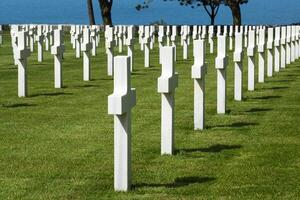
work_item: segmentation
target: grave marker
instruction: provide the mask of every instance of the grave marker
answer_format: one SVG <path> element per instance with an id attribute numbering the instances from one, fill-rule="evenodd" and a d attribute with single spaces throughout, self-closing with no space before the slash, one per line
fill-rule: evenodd
<path id="1" fill-rule="evenodd" d="M 161 51 L 162 73 L 158 80 L 158 93 L 161 93 L 161 154 L 167 154 L 172 155 L 174 151 L 174 96 L 175 90 L 178 86 L 178 75 L 175 71 L 174 60 L 174 47 L 165 46 L 167 47 L 161 47 Z"/>
<path id="2" fill-rule="evenodd" d="M 90 52 L 92 48 L 92 43 L 90 41 L 90 29 L 86 27 L 83 30 L 83 41 L 81 45 L 81 49 L 83 53 L 83 80 L 85 81 L 89 81 L 90 79 Z"/>
<path id="3" fill-rule="evenodd" d="M 259 64 L 258 77 L 258 81 L 259 83 L 263 83 L 264 82 L 265 68 L 265 29 L 263 28 L 262 27 L 259 31 L 259 35 L 258 50 Z"/>
<path id="4" fill-rule="evenodd" d="M 132 176 L 131 175 L 131 109 L 135 106 L 136 102 L 136 94 L 135 89 L 131 88 L 130 58 L 129 56 L 118 56 L 114 58 L 114 92 L 108 98 L 108 114 L 114 115 L 114 187 L 115 191 L 127 191 L 131 189 Z"/>
<path id="5" fill-rule="evenodd" d="M 268 38 L 267 47 L 268 63 L 267 76 L 270 77 L 274 76 L 273 75 L 273 49 L 274 33 L 274 28 L 268 28 Z"/>
<path id="6" fill-rule="evenodd" d="M 28 34 L 28 32 L 21 31 L 17 33 L 16 33 L 18 44 L 16 51 L 15 50 L 16 55 L 15 55 L 17 60 L 18 66 L 18 96 L 21 97 L 26 97 L 28 92 L 27 87 L 28 89 L 27 82 L 27 59 L 30 55 L 30 51 L 26 46 L 27 41 L 26 41 Z"/>
<path id="7" fill-rule="evenodd" d="M 288 27 L 284 26 L 282 27 L 281 28 L 281 68 L 285 68 L 286 66 L 286 62 L 287 64 L 286 59 L 287 55 L 286 54 L 286 42 L 287 28 Z"/>
<path id="8" fill-rule="evenodd" d="M 247 50 L 248 62 L 248 90 L 250 91 L 254 91 L 255 87 L 255 48 L 256 44 L 255 41 L 255 37 L 256 33 L 255 30 L 249 30 L 248 35 L 248 46 Z"/>
<path id="9" fill-rule="evenodd" d="M 281 42 L 280 39 L 281 27 L 276 27 L 275 29 L 275 33 L 274 48 L 275 46 L 274 55 L 274 70 L 275 72 L 279 72 L 280 70 L 280 42 Z"/>
<path id="10" fill-rule="evenodd" d="M 62 82 L 62 61 L 62 57 L 64 50 L 63 39 L 63 35 L 62 30 L 54 30 L 54 44 L 51 48 L 51 54 L 54 55 L 54 84 L 55 88 L 62 88 L 63 83 Z"/>
<path id="11" fill-rule="evenodd" d="M 225 114 L 226 110 L 226 70 L 228 63 L 228 59 L 226 53 L 226 36 L 219 35 L 218 38 L 218 54 L 215 61 L 215 66 L 217 70 L 217 113 L 220 114 Z"/>
<path id="12" fill-rule="evenodd" d="M 243 33 L 241 32 L 236 32 L 235 35 L 235 49 L 234 56 L 233 60 L 235 64 L 235 68 L 234 89 L 234 99 L 237 101 L 241 101 L 242 99 L 243 78 Z"/>
<path id="13" fill-rule="evenodd" d="M 192 67 L 192 79 L 194 79 L 194 129 L 197 130 L 203 130 L 205 126 L 205 76 L 207 72 L 207 67 L 205 61 L 205 44 L 204 40 L 199 39 L 201 40 L 194 40 L 193 51 L 194 57 L 194 64 Z"/>

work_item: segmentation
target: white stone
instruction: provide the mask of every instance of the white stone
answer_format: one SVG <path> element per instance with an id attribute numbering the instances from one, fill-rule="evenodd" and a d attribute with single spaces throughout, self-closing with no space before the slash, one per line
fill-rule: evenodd
<path id="1" fill-rule="evenodd" d="M 291 64 L 291 26 L 287 26 L 286 42 L 286 64 Z"/>
<path id="2" fill-rule="evenodd" d="M 254 91 L 255 87 L 255 45 L 256 47 L 255 38 L 255 30 L 249 30 L 248 35 L 248 46 L 247 50 L 248 62 L 248 90 L 250 91 Z"/>
<path id="3" fill-rule="evenodd" d="M 144 38 L 143 36 L 142 41 L 144 48 L 144 65 L 146 68 L 150 67 L 150 49 L 149 45 L 150 41 L 150 28 L 149 26 L 145 26 L 144 33 Z"/>
<path id="4" fill-rule="evenodd" d="M 194 129 L 197 130 L 203 130 L 205 127 L 205 76 L 207 72 L 207 67 L 205 61 L 205 44 L 204 40 L 199 39 L 201 40 L 194 40 L 193 50 L 194 60 L 194 64 L 192 67 L 192 79 L 194 79 Z"/>
<path id="5" fill-rule="evenodd" d="M 17 33 L 17 37 L 18 43 L 17 50 L 15 51 L 16 55 L 15 54 L 17 61 L 18 59 L 18 96 L 21 97 L 26 97 L 27 95 L 27 87 L 28 89 L 27 82 L 27 59 L 30 55 L 30 51 L 26 46 L 26 38 L 28 34 L 28 32 L 21 31 Z"/>
<path id="6" fill-rule="evenodd" d="M 233 30 L 233 26 L 230 26 L 229 29 L 229 50 L 232 50 L 233 48 L 233 32 L 234 34 Z"/>
<path id="7" fill-rule="evenodd" d="M 113 75 L 114 57 L 114 47 L 115 43 L 114 38 L 114 28 L 109 26 L 106 26 L 105 34 L 106 44 L 105 42 L 106 46 L 107 62 L 107 71 L 109 76 L 111 76 Z"/>
<path id="8" fill-rule="evenodd" d="M 280 44 L 281 40 L 280 42 L 281 27 L 276 27 L 275 29 L 275 33 L 274 48 L 275 46 L 274 51 L 274 70 L 275 72 L 279 72 L 280 70 Z"/>
<path id="9" fill-rule="evenodd" d="M 63 44 L 63 31 L 61 30 L 54 30 L 54 44 L 51 48 L 51 54 L 54 55 L 54 84 L 55 88 L 62 88 L 63 84 L 62 79 L 62 56 L 65 48 Z"/>
<path id="10" fill-rule="evenodd" d="M 134 53 L 133 55 L 134 49 L 134 44 L 133 40 L 134 34 L 134 26 L 128 26 L 127 29 L 127 38 L 125 40 L 125 45 L 127 45 L 128 51 L 128 55 L 130 58 L 130 69 L 132 73 L 133 70 L 133 65 Z"/>
<path id="11" fill-rule="evenodd" d="M 174 47 L 174 61 L 178 60 L 177 59 L 177 49 L 176 44 L 177 30 L 177 26 L 172 26 L 172 36 L 171 34 L 172 47 Z"/>
<path id="12" fill-rule="evenodd" d="M 43 31 L 43 27 L 42 25 L 38 25 L 37 28 L 37 32 L 36 39 L 38 46 L 38 62 L 42 62 L 43 60 L 43 42 L 44 38 Z"/>
<path id="13" fill-rule="evenodd" d="M 85 81 L 89 81 L 90 79 L 90 52 L 92 48 L 92 43 L 90 41 L 90 29 L 86 27 L 83 30 L 83 40 L 81 45 L 81 49 L 83 53 L 83 80 Z"/>
<path id="14" fill-rule="evenodd" d="M 264 82 L 265 70 L 265 29 L 261 28 L 259 31 L 259 35 L 258 50 L 259 63 L 258 70 L 258 81 L 259 83 L 263 83 Z"/>
<path id="15" fill-rule="evenodd" d="M 3 38 L 2 33 L 3 35 L 3 29 L 1 24 L 0 27 L 0 45 L 4 44 L 3 43 Z"/>
<path id="16" fill-rule="evenodd" d="M 286 54 L 286 44 L 287 28 L 288 27 L 284 26 L 282 27 L 281 28 L 281 66 L 279 67 L 284 68 L 285 68 L 287 63 L 286 58 L 287 57 Z"/>
<path id="17" fill-rule="evenodd" d="M 226 53 L 226 36 L 219 35 L 218 38 L 218 51 L 217 56 L 215 62 L 215 66 L 217 70 L 217 113 L 220 114 L 225 114 L 226 110 L 226 70 L 228 63 L 228 59 Z"/>
<path id="18" fill-rule="evenodd" d="M 76 29 L 75 34 L 75 40 L 76 54 L 76 58 L 80 58 L 81 56 L 81 49 L 82 33 L 82 27 L 80 25 L 76 25 L 75 28 Z"/>
<path id="19" fill-rule="evenodd" d="M 267 64 L 268 68 L 267 66 L 267 75 L 268 77 L 272 77 L 273 75 L 273 49 L 274 33 L 274 28 L 268 28 L 268 34 L 267 51 L 268 60 Z"/>
<path id="20" fill-rule="evenodd" d="M 244 47 L 247 48 L 248 46 L 248 30 L 249 30 L 247 25 L 245 26 L 244 27 Z"/>
<path id="21" fill-rule="evenodd" d="M 234 56 L 233 60 L 235 64 L 235 68 L 234 75 L 235 73 L 234 80 L 234 99 L 237 101 L 241 101 L 242 99 L 243 91 L 242 87 L 243 89 L 243 33 L 241 32 L 235 32 L 235 49 Z"/>
<path id="22" fill-rule="evenodd" d="M 213 39 L 214 35 L 214 26 L 209 26 L 209 39 L 210 51 L 211 55 L 214 51 L 214 43 Z"/>
<path id="23" fill-rule="evenodd" d="M 166 46 L 161 48 L 162 64 L 162 73 L 158 80 L 158 93 L 161 93 L 161 154 L 167 154 L 172 155 L 174 151 L 174 96 L 175 90 L 178 86 L 178 75 L 175 71 L 174 60 L 174 47 L 170 47 Z"/>
<path id="24" fill-rule="evenodd" d="M 295 36 L 296 38 L 295 34 L 297 33 L 295 33 L 296 29 L 295 31 L 295 26 L 291 26 L 291 62 L 295 62 Z"/>
<path id="25" fill-rule="evenodd" d="M 188 59 L 188 36 L 189 38 L 188 30 L 188 26 L 184 26 L 182 38 L 183 42 L 183 58 L 184 60 Z"/>
<path id="26" fill-rule="evenodd" d="M 130 56 L 116 56 L 114 59 L 114 90 L 113 94 L 108 97 L 108 114 L 114 115 L 114 187 L 115 191 L 127 191 L 131 189 L 132 178 L 131 171 L 131 109 L 135 106 L 136 102 L 136 94 L 135 89 L 131 89 L 130 62 Z"/>

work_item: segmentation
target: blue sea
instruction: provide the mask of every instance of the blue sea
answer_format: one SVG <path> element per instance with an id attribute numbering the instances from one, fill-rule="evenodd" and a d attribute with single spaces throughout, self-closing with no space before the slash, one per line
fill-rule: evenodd
<path id="1" fill-rule="evenodd" d="M 36 23 L 61 24 L 88 24 L 88 20 L 86 0 L 0 0 L 0 24 L 13 24 Z M 209 18 L 202 7 L 192 8 L 178 5 L 177 0 L 170 2 L 166 2 L 162 0 L 154 0 L 150 7 L 142 11 L 136 11 L 135 6 L 143 0 L 114 0 L 112 15 L 114 24 L 147 24 L 161 20 L 169 24 L 210 24 Z M 249 0 L 248 4 L 242 6 L 243 24 L 286 24 L 300 22 L 300 0 Z M 216 20 L 216 24 L 229 24 L 233 21 L 228 7 L 222 6 Z M 99 10 L 98 0 L 94 0 L 94 6 L 97 23 L 102 23 Z"/>

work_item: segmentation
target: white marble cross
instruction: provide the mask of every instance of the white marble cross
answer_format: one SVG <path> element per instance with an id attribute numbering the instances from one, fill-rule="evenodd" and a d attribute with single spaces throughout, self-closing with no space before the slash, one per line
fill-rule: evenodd
<path id="1" fill-rule="evenodd" d="M 267 75 L 268 77 L 272 77 L 273 75 L 273 51 L 274 35 L 274 28 L 268 28 L 268 34 L 267 51 L 268 60 L 267 64 L 268 68 L 267 66 Z"/>
<path id="2" fill-rule="evenodd" d="M 82 32 L 82 27 L 80 25 L 76 25 L 75 28 L 75 36 L 74 34 L 75 40 L 76 54 L 76 58 L 80 58 L 81 56 L 81 48 Z"/>
<path id="3" fill-rule="evenodd" d="M 177 49 L 176 44 L 177 30 L 177 26 L 172 26 L 172 32 L 171 39 L 172 45 L 174 48 L 174 61 L 178 60 L 177 59 Z"/>
<path id="4" fill-rule="evenodd" d="M 96 56 L 97 54 L 97 33 L 96 26 L 94 25 L 90 27 L 91 34 L 90 32 L 91 39 L 90 37 L 92 44 L 92 56 Z"/>
<path id="5" fill-rule="evenodd" d="M 174 60 L 174 47 L 168 46 L 161 48 L 161 52 L 162 72 L 161 76 L 158 79 L 158 93 L 161 93 L 161 154 L 167 154 L 172 155 L 174 152 L 174 96 L 175 90 L 178 86 L 178 75 L 175 71 Z"/>
<path id="6" fill-rule="evenodd" d="M 183 43 L 183 58 L 184 60 L 188 59 L 188 36 L 189 38 L 188 31 L 188 26 L 184 26 L 183 29 L 183 33 L 182 37 Z"/>
<path id="7" fill-rule="evenodd" d="M 36 39 L 38 46 L 38 62 L 42 62 L 43 60 L 43 41 L 44 37 L 43 32 L 43 27 L 42 25 L 38 25 L 37 28 L 37 32 Z"/>
<path id="8" fill-rule="evenodd" d="M 287 26 L 286 41 L 286 64 L 291 64 L 291 26 Z"/>
<path id="9" fill-rule="evenodd" d="M 83 30 L 83 40 L 81 45 L 81 49 L 83 53 L 83 80 L 85 81 L 89 81 L 90 79 L 90 52 L 92 48 L 92 44 L 90 40 L 90 29 L 86 27 Z"/>
<path id="10" fill-rule="evenodd" d="M 240 101 L 242 100 L 243 90 L 243 33 L 241 32 L 235 32 L 235 50 L 233 60 L 235 64 L 235 68 L 234 73 L 235 74 L 234 79 L 234 98 L 236 101 Z"/>
<path id="11" fill-rule="evenodd" d="M 249 30 L 248 35 L 248 46 L 247 50 L 248 62 L 248 90 L 250 91 L 254 91 L 255 87 L 255 51 L 256 47 L 255 38 L 256 33 L 255 30 Z"/>
<path id="12" fill-rule="evenodd" d="M 144 38 L 143 36 L 142 41 L 144 48 L 144 65 L 146 68 L 150 67 L 150 49 L 149 45 L 150 41 L 150 28 L 149 26 L 145 26 L 144 33 Z"/>
<path id="13" fill-rule="evenodd" d="M 156 37 L 155 34 L 155 27 L 156 26 L 152 25 L 150 27 L 150 49 L 152 50 L 154 48 L 155 38 Z"/>
<path id="14" fill-rule="evenodd" d="M 64 45 L 63 44 L 63 31 L 61 30 L 54 30 L 54 44 L 51 48 L 51 54 L 54 55 L 54 84 L 55 88 L 62 88 L 63 84 L 62 77 L 62 56 L 65 49 Z"/>
<path id="15" fill-rule="evenodd" d="M 226 36 L 224 35 L 219 35 L 218 38 L 218 54 L 215 60 L 215 67 L 217 70 L 217 113 L 220 114 L 225 114 L 226 110 L 226 70 L 228 63 L 228 58 L 226 54 Z"/>
<path id="16" fill-rule="evenodd" d="M 0 45 L 4 44 L 3 43 L 3 38 L 2 33 L 3 35 L 3 29 L 1 24 L 0 27 Z"/>
<path id="17" fill-rule="evenodd" d="M 248 46 L 248 30 L 249 30 L 247 25 L 245 26 L 244 27 L 244 47 L 247 48 Z"/>
<path id="18" fill-rule="evenodd" d="M 27 59 L 30 55 L 30 50 L 26 47 L 26 43 L 27 43 L 26 39 L 28 35 L 28 32 L 21 31 L 16 34 L 17 36 L 18 44 L 16 52 L 15 50 L 16 56 L 15 54 L 17 61 L 18 59 L 18 96 L 21 97 L 26 97 L 27 95 Z"/>
<path id="19" fill-rule="evenodd" d="M 281 27 L 275 27 L 275 33 L 274 48 L 275 46 L 274 51 L 274 70 L 275 72 L 279 72 L 280 70 L 280 42 Z"/>
<path id="20" fill-rule="evenodd" d="M 130 58 L 130 70 L 132 73 L 133 69 L 133 64 L 134 54 L 133 56 L 134 48 L 134 43 L 133 39 L 134 35 L 134 26 L 128 26 L 127 29 L 127 38 L 125 40 L 125 45 L 127 45 L 128 51 L 128 55 Z"/>
<path id="21" fill-rule="evenodd" d="M 264 82 L 265 72 L 265 30 L 266 29 L 263 28 L 259 29 L 259 33 L 258 50 L 258 57 L 259 61 L 258 72 L 258 81 L 259 83 L 263 83 Z"/>
<path id="22" fill-rule="evenodd" d="M 119 53 L 122 53 L 123 49 L 123 37 L 122 39 L 123 35 L 123 26 L 120 25 L 116 27 L 118 30 L 117 34 L 119 47 Z"/>
<path id="23" fill-rule="evenodd" d="M 127 191 L 131 189 L 132 178 L 131 171 L 131 109 L 135 106 L 136 102 L 136 94 L 135 89 L 131 88 L 130 58 L 129 56 L 116 56 L 114 59 L 114 89 L 113 94 L 108 97 L 108 114 L 114 115 L 114 187 L 115 191 Z"/>
<path id="24" fill-rule="evenodd" d="M 233 32 L 234 34 L 233 28 L 235 27 L 231 26 L 229 28 L 229 50 L 232 50 L 233 48 Z"/>
<path id="25" fill-rule="evenodd" d="M 168 24 L 166 27 L 166 32 L 167 46 L 170 46 L 170 40 L 171 32 L 171 28 Z"/>
<path id="26" fill-rule="evenodd" d="M 214 34 L 214 26 L 209 26 L 209 39 L 210 51 L 211 55 L 214 51 L 214 40 L 213 42 Z"/>
<path id="27" fill-rule="evenodd" d="M 164 32 L 164 26 L 159 26 L 158 36 L 159 48 L 159 62 L 161 65 L 161 48 L 163 47 L 164 37 L 165 37 Z"/>
<path id="28" fill-rule="evenodd" d="M 202 26 L 201 39 L 205 40 L 206 38 L 207 30 L 205 25 Z"/>
<path id="29" fill-rule="evenodd" d="M 144 26 L 142 25 L 140 26 L 139 27 L 139 31 L 138 32 L 139 36 L 140 50 L 143 51 L 144 51 L 144 47 L 142 41 L 143 36 L 144 38 Z"/>
<path id="30" fill-rule="evenodd" d="M 29 28 L 29 38 L 30 42 L 29 40 L 30 46 L 30 51 L 33 52 L 34 50 L 34 40 L 35 42 L 34 38 L 36 33 L 36 26 L 34 25 L 30 25 Z"/>
<path id="31" fill-rule="evenodd" d="M 192 34 L 193 40 L 197 40 L 198 38 L 198 27 L 199 26 L 195 25 L 193 27 L 193 33 Z M 200 30 L 201 32 L 201 29 Z"/>
<path id="32" fill-rule="evenodd" d="M 107 63 L 107 71 L 109 76 L 111 76 L 113 75 L 114 57 L 114 28 L 109 26 L 106 26 L 105 33 L 106 45 Z"/>
<path id="33" fill-rule="evenodd" d="M 285 68 L 287 63 L 286 59 L 287 55 L 286 50 L 286 40 L 287 32 L 287 28 L 288 27 L 285 26 L 281 27 L 281 68 Z"/>
<path id="34" fill-rule="evenodd" d="M 295 26 L 291 26 L 291 62 L 295 62 L 295 58 L 296 60 L 295 55 L 295 36 L 296 38 L 295 33 L 296 35 L 295 30 L 296 32 Z"/>
<path id="35" fill-rule="evenodd" d="M 192 67 L 191 73 L 192 75 L 192 79 L 194 79 L 194 129 L 197 130 L 203 130 L 205 127 L 205 76 L 207 72 L 207 67 L 205 61 L 205 41 L 201 39 L 197 40 L 194 40 L 193 50 L 194 60 L 194 64 Z"/>

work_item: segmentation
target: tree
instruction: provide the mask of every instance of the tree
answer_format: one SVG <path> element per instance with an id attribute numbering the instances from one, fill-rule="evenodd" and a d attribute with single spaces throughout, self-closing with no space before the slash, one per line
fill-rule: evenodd
<path id="1" fill-rule="evenodd" d="M 98 0 L 100 8 L 103 21 L 104 26 L 105 25 L 109 25 L 111 26 L 112 24 L 111 11 L 113 3 L 113 0 Z"/>
<path id="2" fill-rule="evenodd" d="M 241 25 L 242 23 L 241 11 L 240 6 L 242 4 L 248 3 L 248 0 L 224 0 L 225 5 L 226 5 L 231 9 L 233 20 L 233 24 L 236 25 Z"/>
<path id="3" fill-rule="evenodd" d="M 206 12 L 209 16 L 211 20 L 211 25 L 214 25 L 215 23 L 215 19 L 218 13 L 220 5 L 225 2 L 223 1 L 225 0 L 178 0 L 181 6 L 189 6 L 192 8 L 203 6 Z M 137 10 L 141 10 L 149 7 L 149 3 L 153 1 L 151 0 L 147 1 L 145 1 L 141 4 L 138 4 L 136 7 Z M 162 0 L 165 1 L 175 1 L 173 0 Z"/>
<path id="4" fill-rule="evenodd" d="M 248 0 L 176 0 L 183 6 L 189 6 L 192 8 L 203 6 L 205 10 L 209 16 L 211 20 L 211 25 L 215 25 L 215 19 L 218 13 L 220 5 L 223 4 L 231 9 L 232 14 L 233 18 L 233 24 L 236 25 L 241 25 L 242 20 L 241 13 L 240 5 L 243 4 L 248 3 Z M 147 0 L 149 1 L 144 1 L 143 3 L 136 6 L 136 9 L 139 10 L 149 7 L 148 3 L 154 1 L 152 0 Z M 162 0 L 165 1 L 175 1 L 173 0 Z"/>
<path id="5" fill-rule="evenodd" d="M 88 12 L 90 25 L 95 25 L 95 19 L 93 5 L 93 1 L 91 0 L 87 0 L 87 2 Z"/>

